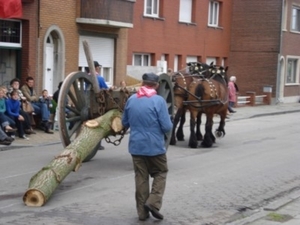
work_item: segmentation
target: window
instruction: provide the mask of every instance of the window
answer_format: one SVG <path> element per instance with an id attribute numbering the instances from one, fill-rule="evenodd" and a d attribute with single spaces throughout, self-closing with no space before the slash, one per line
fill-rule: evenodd
<path id="1" fill-rule="evenodd" d="M 180 0 L 180 4 L 179 19 L 180 22 L 184 22 L 191 23 L 192 21 L 192 0 Z"/>
<path id="2" fill-rule="evenodd" d="M 209 12 L 208 25 L 211 26 L 217 27 L 218 26 L 219 14 L 219 2 L 215 1 L 210 1 L 209 4 Z"/>
<path id="3" fill-rule="evenodd" d="M 158 16 L 159 10 L 159 0 L 145 0 L 144 7 L 144 15 L 154 17 L 158 17 L 159 15 Z"/>
<path id="4" fill-rule="evenodd" d="M 298 59 L 293 58 L 289 58 L 287 62 L 287 71 L 286 84 L 292 84 L 297 83 L 297 74 L 299 73 L 298 70 Z"/>
<path id="5" fill-rule="evenodd" d="M 21 47 L 21 23 L 20 21 L 6 20 L 0 20 L 0 45 L 4 46 L 15 47 Z"/>
<path id="6" fill-rule="evenodd" d="M 133 57 L 133 65 L 136 66 L 150 66 L 151 59 L 150 54 L 134 54 Z"/>
<path id="7" fill-rule="evenodd" d="M 294 31 L 300 32 L 300 8 L 294 7 L 293 6 L 292 12 L 292 16 L 291 29 Z"/>

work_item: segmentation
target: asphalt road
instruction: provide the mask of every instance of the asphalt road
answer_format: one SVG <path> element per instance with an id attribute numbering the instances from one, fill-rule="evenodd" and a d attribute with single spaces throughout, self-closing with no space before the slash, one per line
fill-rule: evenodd
<path id="1" fill-rule="evenodd" d="M 25 224 L 44 225 L 109 224 L 123 225 L 136 224 L 156 224 L 219 225 L 237 219 L 245 212 L 250 213 L 256 209 L 300 188 L 299 162 L 300 158 L 299 145 L 300 121 L 297 113 L 272 116 L 268 116 L 234 121 L 226 123 L 226 136 L 222 139 L 218 139 L 213 148 L 188 149 L 187 145 L 188 141 L 179 142 L 177 146 L 170 146 L 168 152 L 169 172 L 166 191 L 161 212 L 166 218 L 162 221 L 158 221 L 152 218 L 145 222 L 138 222 L 135 208 L 134 191 L 134 177 L 131 158 L 127 151 L 128 135 L 123 139 L 121 145 L 117 147 L 104 143 L 106 150 L 98 152 L 93 160 L 82 165 L 78 172 L 69 174 L 44 206 L 35 208 L 25 206 L 22 199 L 31 177 L 62 151 L 62 145 L 57 145 L 17 149 L 0 152 L 0 224 L 8 224 L 21 225 Z M 185 126 L 185 132 L 187 137 L 189 128 Z"/>

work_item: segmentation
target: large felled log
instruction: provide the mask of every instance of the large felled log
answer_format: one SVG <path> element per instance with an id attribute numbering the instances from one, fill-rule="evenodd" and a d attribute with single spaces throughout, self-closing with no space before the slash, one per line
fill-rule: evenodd
<path id="1" fill-rule="evenodd" d="M 57 187 L 71 171 L 77 171 L 81 165 L 81 163 L 91 152 L 96 146 L 100 140 L 109 135 L 113 135 L 119 132 L 123 129 L 121 121 L 122 113 L 115 109 L 109 111 L 104 115 L 93 120 L 88 121 L 84 124 L 83 124 L 80 132 L 76 139 L 68 146 L 64 150 L 61 154 L 55 157 L 47 166 L 42 168 L 39 172 L 32 177 L 29 183 L 29 187 L 23 197 L 24 203 L 28 206 L 43 206 L 47 201 Z"/>

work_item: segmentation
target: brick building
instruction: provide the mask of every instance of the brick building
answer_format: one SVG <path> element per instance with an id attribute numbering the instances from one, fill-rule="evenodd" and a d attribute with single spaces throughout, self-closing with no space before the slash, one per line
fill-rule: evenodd
<path id="1" fill-rule="evenodd" d="M 234 0 L 232 15 L 231 37 L 229 61 L 229 67 L 230 73 L 237 76 L 237 82 L 243 95 L 246 91 L 254 91 L 259 94 L 263 93 L 264 88 L 269 87 L 271 88 L 273 98 L 278 102 L 295 102 L 299 101 L 300 89 L 299 83 L 300 65 L 300 0 L 268 0 L 262 1 L 258 0 L 244 1 Z"/>
<path id="2" fill-rule="evenodd" d="M 271 91 L 273 100 L 284 102 L 294 102 L 299 100 L 300 92 L 299 80 L 300 66 L 300 48 L 296 47 L 300 45 L 300 5 L 299 0 L 249 0 L 243 1 L 237 0 L 221 1 L 178 0 L 170 2 L 165 0 L 142 0 L 135 3 L 134 8 L 133 29 L 129 30 L 129 37 L 127 61 L 127 74 L 139 78 L 144 71 L 165 72 L 167 67 L 176 71 L 184 68 L 187 61 L 214 62 L 219 65 L 229 66 L 228 75 L 235 75 L 242 95 L 249 91 L 255 92 L 259 95 L 266 91 Z"/>
<path id="3" fill-rule="evenodd" d="M 118 84 L 127 75 L 140 79 L 143 72 L 153 71 L 158 73 L 165 72 L 169 68 L 175 71 L 185 69 L 187 61 L 200 61 L 208 63 L 213 62 L 219 65 L 229 66 L 229 75 L 236 75 L 241 94 L 251 91 L 261 94 L 265 90 L 272 91 L 273 100 L 284 102 L 294 102 L 299 100 L 300 92 L 300 47 L 300 0 L 225 0 L 214 1 L 188 0 L 172 0 L 172 4 L 167 0 L 72 0 L 60 1 L 22 0 L 23 12 L 22 18 L 14 19 L 0 19 L 0 25 L 3 33 L 0 33 L 0 84 L 7 84 L 13 77 L 19 77 L 23 82 L 28 75 L 35 77 L 39 91 L 46 87 L 52 94 L 58 83 L 71 72 L 86 69 L 87 64 L 82 47 L 82 40 L 87 40 L 92 50 L 93 58 L 103 65 L 102 73 L 109 85 Z"/>
<path id="4" fill-rule="evenodd" d="M 7 85 L 12 78 L 17 77 L 21 79 L 23 83 L 27 76 L 32 76 L 36 79 L 37 89 L 40 91 L 45 88 L 52 94 L 57 88 L 58 83 L 64 79 L 69 73 L 80 70 L 86 70 L 87 63 L 82 44 L 82 40 L 87 40 L 92 53 L 93 59 L 98 61 L 102 66 L 102 73 L 109 86 L 124 79 L 126 72 L 127 29 L 132 27 L 132 12 L 134 2 L 121 0 L 89 0 L 88 2 L 84 0 L 68 0 L 64 1 L 56 0 L 49 1 L 33 0 L 22 0 L 23 16 L 17 19 L 0 19 L 0 27 L 8 31 L 15 27 L 14 31 L 19 32 L 18 37 L 18 43 L 14 43 L 13 38 L 6 33 L 1 33 L 1 39 L 6 38 L 7 42 L 0 42 L 1 84 Z"/>
<path id="5" fill-rule="evenodd" d="M 166 72 L 168 67 L 175 71 L 181 70 L 185 68 L 187 62 L 196 61 L 206 62 L 208 63 L 213 62 L 219 65 L 228 65 L 228 61 L 230 41 L 230 32 L 232 9 L 232 0 L 214 2 L 195 0 L 177 0 L 172 2 L 164 0 L 156 1 L 157 0 L 148 1 L 142 0 L 135 3 L 133 20 L 134 28 L 128 31 L 129 35 L 127 62 L 127 73 L 131 76 L 139 78 L 143 72 L 149 71 L 158 72 Z"/>

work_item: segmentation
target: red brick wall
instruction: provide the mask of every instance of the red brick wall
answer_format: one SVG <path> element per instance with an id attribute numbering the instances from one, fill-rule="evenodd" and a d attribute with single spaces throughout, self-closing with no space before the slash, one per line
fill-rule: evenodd
<path id="1" fill-rule="evenodd" d="M 36 40 L 37 36 L 37 17 L 38 1 L 34 1 L 34 3 L 23 3 L 22 5 L 23 9 L 22 28 L 22 60 L 21 77 L 21 81 L 22 85 L 24 83 L 27 76 L 31 76 L 36 77 L 37 72 L 36 69 L 37 52 L 36 49 L 37 44 Z"/>
<path id="2" fill-rule="evenodd" d="M 161 2 L 162 19 L 158 19 L 148 18 L 143 16 L 144 6 L 144 1 L 136 1 L 134 8 L 134 15 L 133 20 L 134 28 L 129 30 L 129 35 L 127 61 L 127 65 L 132 65 L 132 56 L 134 52 L 150 53 L 154 54 L 155 58 L 153 61 L 159 60 L 162 54 L 169 54 L 169 58 L 168 67 L 174 68 L 174 55 L 182 55 L 182 64 L 178 67 L 182 68 L 186 67 L 185 62 L 187 55 L 197 56 L 202 58 L 203 62 L 208 57 L 228 57 L 229 52 L 230 34 L 231 10 L 231 0 L 223 1 L 222 6 L 223 13 L 220 19 L 220 22 L 223 28 L 219 29 L 211 28 L 207 27 L 208 13 L 208 1 L 194 1 L 194 9 L 197 9 L 197 13 L 195 16 L 195 24 L 189 24 L 179 23 L 179 1 L 173 1 L 165 0 Z"/>
<path id="3" fill-rule="evenodd" d="M 254 91 L 260 94 L 263 92 L 263 86 L 268 85 L 273 85 L 273 96 L 275 95 L 276 91 L 277 68 L 278 56 L 280 48 L 281 14 L 281 0 L 242 0 L 233 0 L 233 13 L 231 31 L 230 56 L 229 59 L 229 75 L 235 75 L 237 78 L 237 83 L 242 94 L 248 91 Z"/>
<path id="4" fill-rule="evenodd" d="M 78 70 L 78 55 L 79 51 L 78 48 L 79 38 L 77 29 L 76 18 L 76 1 L 70 1 L 53 0 L 49 1 L 41 1 L 41 17 L 40 40 L 40 48 L 41 54 L 44 48 L 43 43 L 47 29 L 53 25 L 57 25 L 62 31 L 64 36 L 65 42 L 65 75 Z M 43 59 L 42 55 L 39 62 L 42 66 Z M 41 73 L 44 71 L 38 71 Z"/>

